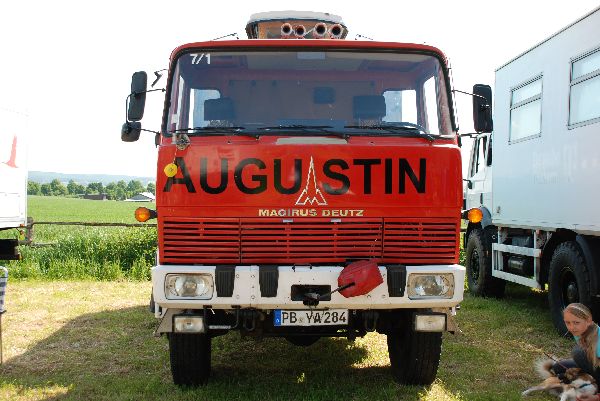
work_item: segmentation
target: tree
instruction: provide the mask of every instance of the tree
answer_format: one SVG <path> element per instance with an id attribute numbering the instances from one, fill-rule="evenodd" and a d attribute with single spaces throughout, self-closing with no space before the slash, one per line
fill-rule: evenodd
<path id="1" fill-rule="evenodd" d="M 118 187 L 117 187 L 116 183 L 112 182 L 105 187 L 105 191 L 109 200 L 117 200 L 117 191 Z"/>
<path id="2" fill-rule="evenodd" d="M 104 193 L 104 187 L 102 183 L 103 182 L 92 182 L 90 183 L 89 183 L 85 191 L 86 194 L 100 194 Z"/>
<path id="3" fill-rule="evenodd" d="M 70 180 L 68 184 L 67 183 L 67 188 L 68 194 L 73 195 L 83 194 L 85 191 L 85 187 L 82 185 L 77 183 L 73 180 Z"/>
<path id="4" fill-rule="evenodd" d="M 146 190 L 154 195 L 155 195 L 156 191 L 156 187 L 155 183 L 151 182 L 149 183 L 148 184 Z"/>
<path id="5" fill-rule="evenodd" d="M 141 182 L 137 180 L 131 180 L 127 185 L 127 191 L 128 197 L 130 197 L 145 191 L 145 189 Z"/>
<path id="6" fill-rule="evenodd" d="M 51 195 L 56 196 L 64 196 L 68 193 L 67 189 L 61 181 L 57 179 L 55 179 L 50 183 L 50 187 Z"/>
<path id="7" fill-rule="evenodd" d="M 28 181 L 27 191 L 28 195 L 41 195 L 41 191 L 40 184 L 36 182 L 32 181 Z"/>
<path id="8" fill-rule="evenodd" d="M 41 185 L 40 190 L 41 194 L 45 196 L 49 196 L 52 194 L 50 185 L 49 183 L 45 183 Z"/>

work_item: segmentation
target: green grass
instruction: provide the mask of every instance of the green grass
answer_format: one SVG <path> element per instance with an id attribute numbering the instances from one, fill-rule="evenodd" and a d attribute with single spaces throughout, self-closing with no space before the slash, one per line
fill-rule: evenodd
<path id="1" fill-rule="evenodd" d="M 136 223 L 134 216 L 134 210 L 141 205 L 148 205 L 135 202 L 111 201 L 99 201 L 61 197 L 28 196 L 28 215 L 36 221 L 73 221 L 96 222 L 107 222 Z"/>
<path id="2" fill-rule="evenodd" d="M 34 224 L 33 243 L 44 246 L 21 246 L 20 250 L 24 260 L 6 263 L 10 270 L 11 278 L 36 279 L 81 279 L 114 280 L 124 279 L 147 280 L 150 276 L 150 268 L 154 262 L 157 237 L 156 229 L 151 227 L 96 227 Z M 28 214 L 36 222 L 62 222 L 137 223 L 133 217 L 134 210 L 141 205 L 133 202 L 101 201 L 53 197 L 29 196 L 28 201 Z M 4 237 L 17 234 L 11 231 L 3 233 Z"/>
<path id="3" fill-rule="evenodd" d="M 520 392 L 536 382 L 532 364 L 545 352 L 567 357 L 573 341 L 557 337 L 551 325 L 545 294 L 510 285 L 505 300 L 473 298 L 467 295 L 456 318 L 463 333 L 455 335 L 445 333 L 441 362 L 436 381 L 430 386 L 400 386 L 391 379 L 385 337 L 374 332 L 352 343 L 344 339 L 322 339 L 312 346 L 305 348 L 292 346 L 282 339 L 249 340 L 234 333 L 213 339 L 212 376 L 206 388 L 180 389 L 173 385 L 170 376 L 167 341 L 153 336 L 156 321 L 147 309 L 150 282 L 51 282 L 22 281 L 8 283 L 7 312 L 3 317 L 5 362 L 0 368 L 0 400 L 22 401 L 41 400 L 182 400 L 448 400 L 489 401 L 521 400 Z M 548 396 L 527 397 L 531 401 L 556 399 Z"/>

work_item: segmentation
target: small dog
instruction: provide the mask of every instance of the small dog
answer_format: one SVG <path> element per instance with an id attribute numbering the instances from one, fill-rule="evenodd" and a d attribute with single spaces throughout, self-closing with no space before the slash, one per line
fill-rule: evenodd
<path id="1" fill-rule="evenodd" d="M 546 391 L 554 395 L 560 396 L 560 401 L 576 401 L 577 397 L 584 395 L 595 395 L 598 389 L 594 378 L 590 375 L 584 372 L 579 368 L 567 368 L 562 378 L 557 377 L 551 369 L 555 361 L 549 360 L 542 360 L 537 363 L 536 369 L 539 374 L 544 380 L 539 385 L 529 388 L 522 392 L 522 396 L 526 396 L 535 391 Z"/>

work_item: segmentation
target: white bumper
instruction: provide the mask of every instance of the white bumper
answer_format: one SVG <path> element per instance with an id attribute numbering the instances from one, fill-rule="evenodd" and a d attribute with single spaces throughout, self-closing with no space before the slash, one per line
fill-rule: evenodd
<path id="1" fill-rule="evenodd" d="M 232 307 L 253 308 L 265 310 L 278 309 L 307 309 L 302 301 L 291 301 L 290 289 L 292 285 L 330 285 L 332 290 L 338 287 L 337 279 L 344 266 L 320 266 L 316 267 L 294 266 L 279 266 L 277 293 L 275 297 L 262 297 L 259 282 L 259 266 L 236 266 L 234 288 L 232 297 L 219 297 L 214 290 L 211 298 L 202 300 L 186 299 L 167 299 L 165 295 L 165 275 L 175 273 L 206 273 L 215 276 L 215 266 L 169 265 L 160 265 L 152 269 L 153 294 L 155 303 L 164 309 L 200 309 L 208 304 L 214 309 L 232 309 Z M 331 301 L 320 301 L 319 308 L 368 309 L 426 308 L 452 307 L 462 302 L 465 272 L 465 267 L 458 265 L 431 265 L 427 266 L 406 266 L 407 283 L 411 273 L 451 273 L 454 277 L 454 292 L 452 298 L 409 299 L 407 287 L 402 297 L 390 297 L 386 278 L 387 270 L 385 266 L 379 266 L 384 282 L 366 295 L 346 298 L 339 293 L 331 294 Z"/>

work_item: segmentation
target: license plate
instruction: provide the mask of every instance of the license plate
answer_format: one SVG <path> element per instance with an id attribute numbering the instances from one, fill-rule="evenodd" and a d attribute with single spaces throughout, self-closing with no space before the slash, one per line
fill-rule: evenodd
<path id="1" fill-rule="evenodd" d="M 338 325 L 348 325 L 348 310 L 344 309 L 332 309 L 328 310 L 274 310 L 274 326 L 315 326 Z"/>

